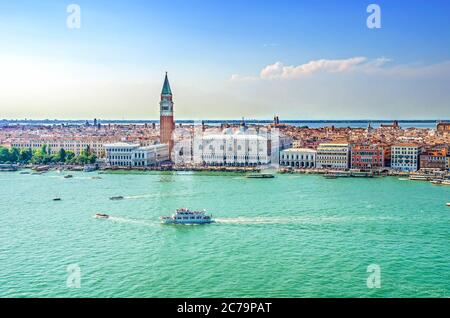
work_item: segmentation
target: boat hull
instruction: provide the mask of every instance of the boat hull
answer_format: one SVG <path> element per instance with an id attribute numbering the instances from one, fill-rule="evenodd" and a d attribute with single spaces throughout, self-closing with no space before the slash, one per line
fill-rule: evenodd
<path id="1" fill-rule="evenodd" d="M 214 220 L 196 221 L 185 221 L 167 220 L 162 220 L 161 223 L 167 225 L 196 225 L 211 224 L 216 222 Z"/>

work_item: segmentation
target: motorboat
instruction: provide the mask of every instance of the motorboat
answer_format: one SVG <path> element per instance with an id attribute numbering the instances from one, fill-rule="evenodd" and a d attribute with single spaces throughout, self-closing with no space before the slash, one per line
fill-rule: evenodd
<path id="1" fill-rule="evenodd" d="M 272 174 L 266 173 L 251 173 L 253 174 L 248 174 L 247 173 L 246 178 L 263 178 L 261 179 L 268 178 L 272 178 L 276 177 Z"/>
<path id="2" fill-rule="evenodd" d="M 109 215 L 108 214 L 100 213 L 96 213 L 95 216 L 95 218 L 104 219 L 108 219 L 109 217 Z"/>
<path id="3" fill-rule="evenodd" d="M 122 200 L 125 198 L 122 196 L 114 196 L 109 198 L 111 199 L 109 200 Z"/>

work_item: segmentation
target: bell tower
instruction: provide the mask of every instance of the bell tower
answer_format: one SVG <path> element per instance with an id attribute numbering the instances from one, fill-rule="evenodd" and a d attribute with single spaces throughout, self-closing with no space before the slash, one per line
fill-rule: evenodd
<path id="1" fill-rule="evenodd" d="M 167 72 L 166 73 L 165 78 L 161 94 L 160 109 L 160 143 L 169 145 L 169 157 L 170 159 L 173 147 L 173 132 L 175 127 L 174 123 L 173 114 L 173 97 L 168 79 Z"/>

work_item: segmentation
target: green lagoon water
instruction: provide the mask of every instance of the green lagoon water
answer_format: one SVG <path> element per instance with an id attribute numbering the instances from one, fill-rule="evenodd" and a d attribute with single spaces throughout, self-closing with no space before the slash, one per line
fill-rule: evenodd
<path id="1" fill-rule="evenodd" d="M 450 293 L 450 208 L 445 206 L 450 200 L 450 187 L 434 186 L 426 182 L 401 181 L 396 178 L 330 180 L 315 175 L 278 175 L 273 179 L 249 179 L 235 175 L 215 176 L 190 173 L 102 174 L 102 180 L 91 179 L 98 173 L 73 173 L 75 178 L 65 179 L 57 171 L 39 175 L 22 175 L 18 173 L 0 173 L 0 297 L 409 297 L 448 297 Z M 217 220 L 217 224 L 198 226 L 168 226 L 159 224 L 159 216 L 171 214 L 178 207 L 209 210 Z M 369 289 L 366 284 L 367 268 L 371 263 L 381 266 L 381 289 Z M 81 270 L 81 288 L 68 288 L 66 284 L 69 264 L 77 264 Z M 96 212 L 109 213 L 112 217 L 106 220 L 92 218 Z M 127 197 L 120 201 L 110 201 L 109 197 L 120 195 Z M 51 201 L 61 196 L 62 202 Z"/>

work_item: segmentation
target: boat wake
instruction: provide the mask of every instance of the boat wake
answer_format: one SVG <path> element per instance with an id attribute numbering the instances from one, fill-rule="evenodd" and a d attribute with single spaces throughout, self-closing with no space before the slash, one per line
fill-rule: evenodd
<path id="1" fill-rule="evenodd" d="M 108 220 L 118 223 L 132 224 L 146 226 L 151 226 L 151 227 L 155 226 L 159 224 L 158 222 L 154 222 L 147 220 L 138 219 L 119 217 L 113 216 L 109 216 Z"/>
<path id="2" fill-rule="evenodd" d="M 156 196 L 153 194 L 143 194 L 145 195 L 140 195 L 126 196 L 123 198 L 128 199 L 137 199 L 150 198 Z"/>
<path id="3" fill-rule="evenodd" d="M 315 224 L 338 223 L 368 222 L 374 222 L 392 220 L 396 220 L 396 218 L 386 216 L 386 217 L 361 216 L 351 217 L 339 217 L 329 216 L 317 217 L 305 216 L 303 217 L 248 217 L 226 218 L 216 218 L 215 220 L 217 224 L 241 224 L 245 225 L 272 224 Z"/>

